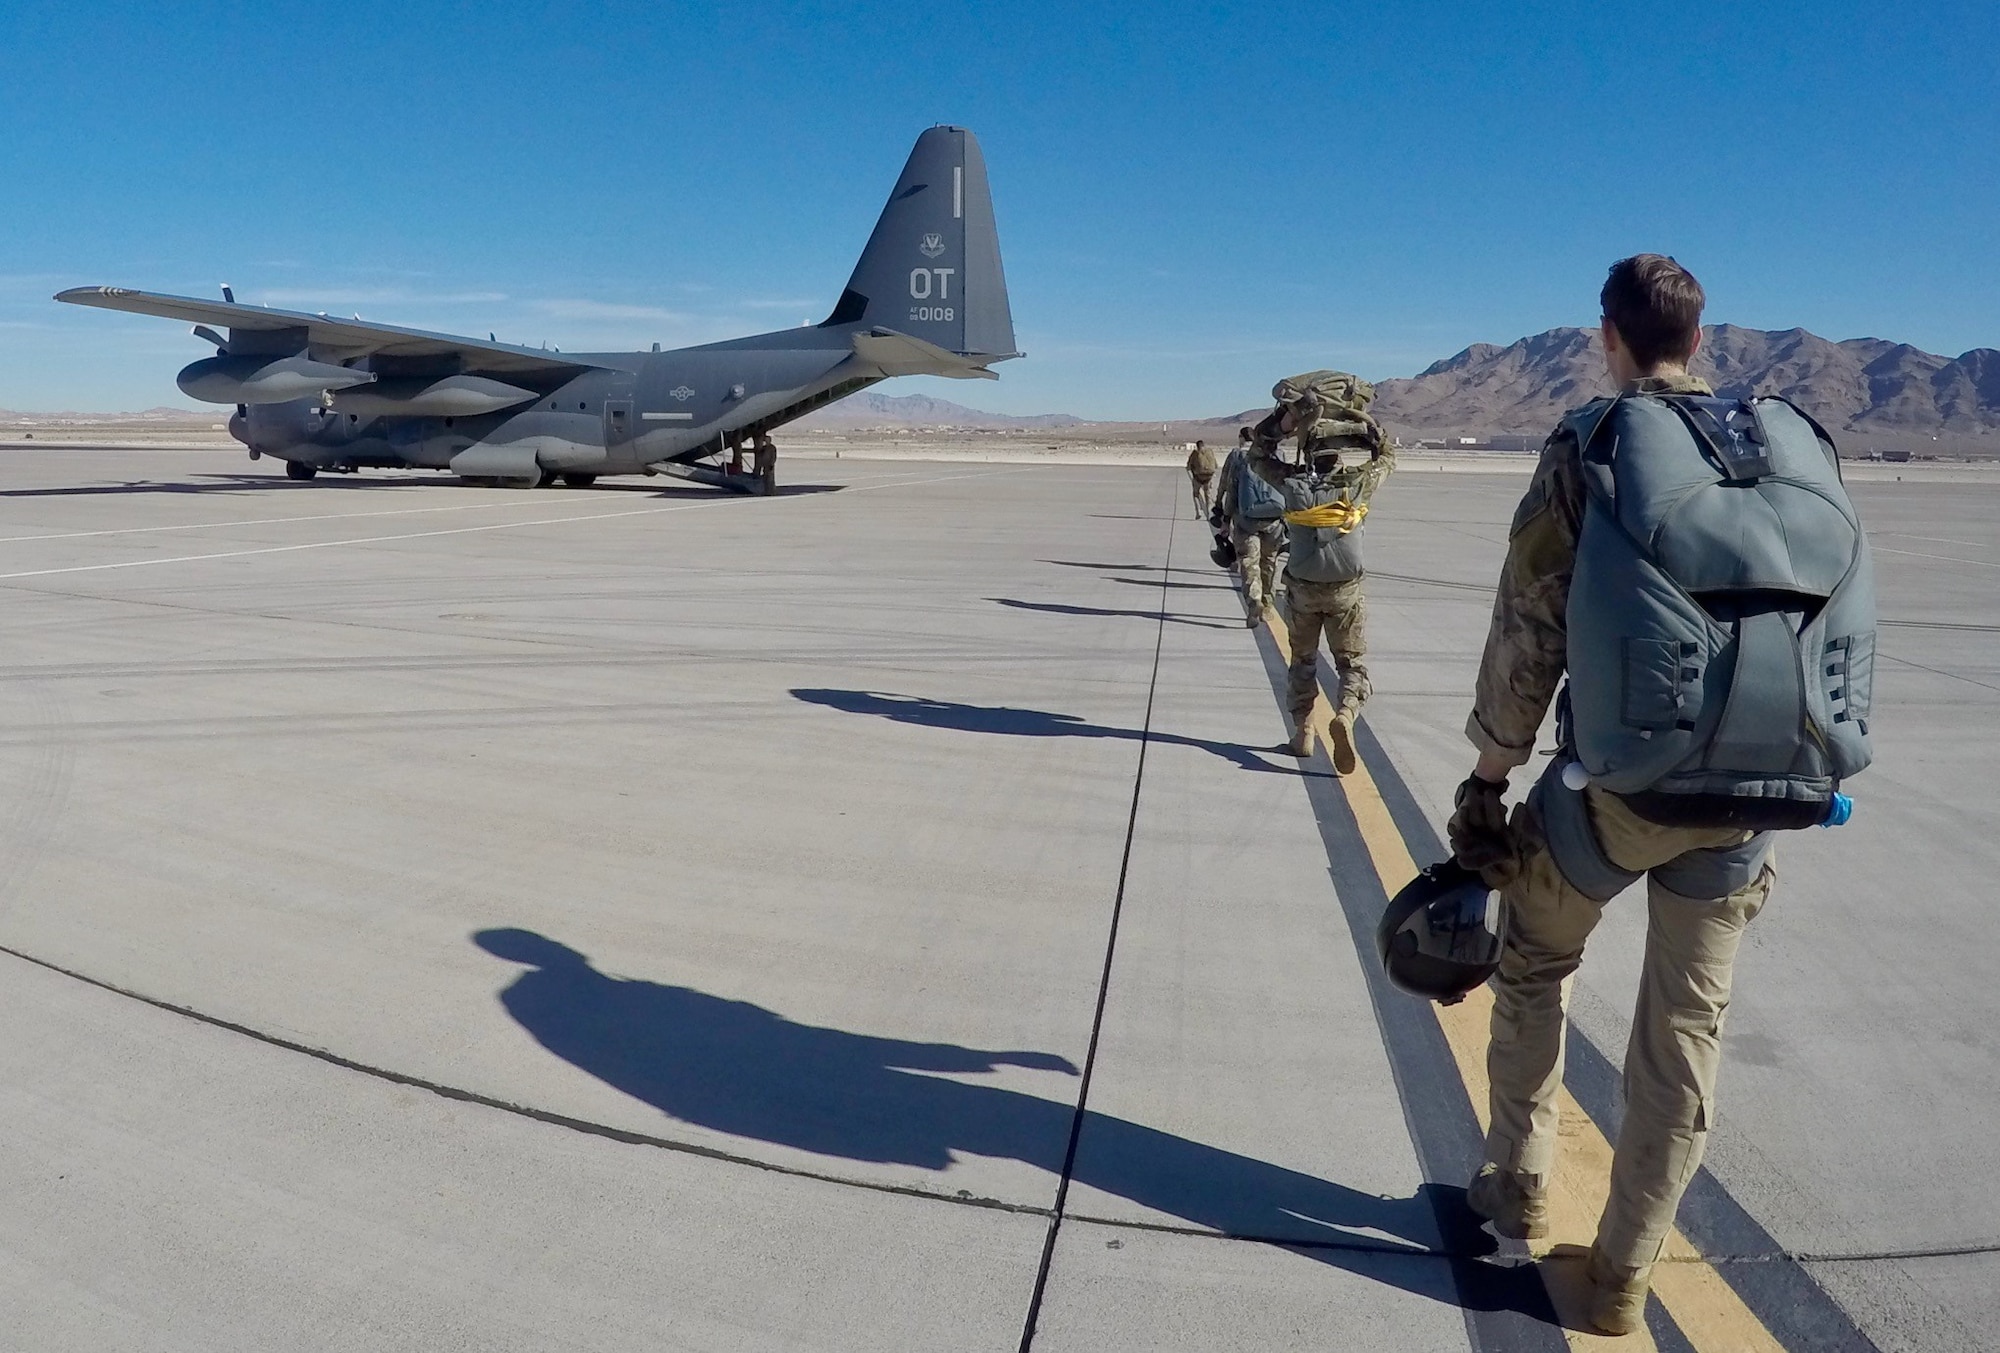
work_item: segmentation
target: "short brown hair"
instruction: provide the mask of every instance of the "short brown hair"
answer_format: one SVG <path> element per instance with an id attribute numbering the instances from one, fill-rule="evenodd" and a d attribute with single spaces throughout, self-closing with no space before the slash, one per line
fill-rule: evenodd
<path id="1" fill-rule="evenodd" d="M 1613 263 L 1600 295 L 1603 316 L 1615 326 L 1637 365 L 1648 370 L 1664 362 L 1686 363 L 1692 356 L 1697 344 L 1705 293 L 1693 275 L 1669 256 L 1642 253 Z"/>

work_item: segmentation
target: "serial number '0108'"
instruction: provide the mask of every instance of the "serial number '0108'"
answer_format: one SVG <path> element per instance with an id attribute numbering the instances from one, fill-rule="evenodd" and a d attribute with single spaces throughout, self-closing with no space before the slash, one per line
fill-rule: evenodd
<path id="1" fill-rule="evenodd" d="M 953 307 L 913 306 L 909 312 L 909 320 L 914 321 L 954 321 L 956 312 Z"/>

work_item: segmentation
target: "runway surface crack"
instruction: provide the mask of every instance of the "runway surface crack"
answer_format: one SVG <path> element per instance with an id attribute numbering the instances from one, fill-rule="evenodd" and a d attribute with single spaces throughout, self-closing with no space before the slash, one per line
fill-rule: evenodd
<path id="1" fill-rule="evenodd" d="M 1160 568 L 1160 612 L 1118 876 L 1111 912 L 1101 975 L 1071 1129 L 1019 1346 L 1020 1353 L 1028 1353 L 1032 1348 L 1085 1121 L 1107 1003 L 1128 879 L 1155 707 L 1169 605 L 1169 587 L 1175 530 L 1178 514 L 1168 516 L 1168 532 Z"/>

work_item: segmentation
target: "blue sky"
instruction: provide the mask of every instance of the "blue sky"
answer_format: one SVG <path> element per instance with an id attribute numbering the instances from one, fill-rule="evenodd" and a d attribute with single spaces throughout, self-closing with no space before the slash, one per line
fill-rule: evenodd
<path id="1" fill-rule="evenodd" d="M 57 288 L 99 282 L 210 295 L 226 279 L 243 299 L 581 350 L 692 343 L 820 319 L 832 305 L 917 132 L 935 121 L 972 126 L 987 151 L 1021 347 L 998 385 L 899 380 L 886 393 L 929 392 L 998 410 L 1141 418 L 1227 413 L 1261 402 L 1276 377 L 1320 364 L 1404 376 L 1467 345 L 1595 320 L 1595 292 L 1610 259 L 1646 248 L 1675 254 L 1705 282 L 1713 321 L 1895 339 L 1947 354 L 2000 345 L 2000 7 L 1983 0 L 1889 6 L 1848 3 L 1528 4 L 758 4 L 61 4 L 9 0 L 0 24 L 0 408 L 119 409 L 182 403 L 172 375 L 207 350 L 178 325 L 52 305 Z"/>

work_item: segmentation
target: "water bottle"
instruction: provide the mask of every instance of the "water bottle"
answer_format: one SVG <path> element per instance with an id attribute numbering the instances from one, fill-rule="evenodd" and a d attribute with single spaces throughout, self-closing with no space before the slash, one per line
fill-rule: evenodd
<path id="1" fill-rule="evenodd" d="M 1853 800 L 1843 793 L 1837 791 L 1832 794 L 1825 815 L 1817 825 L 1824 828 L 1838 827 L 1845 824 L 1850 820 L 1853 809 Z"/>

